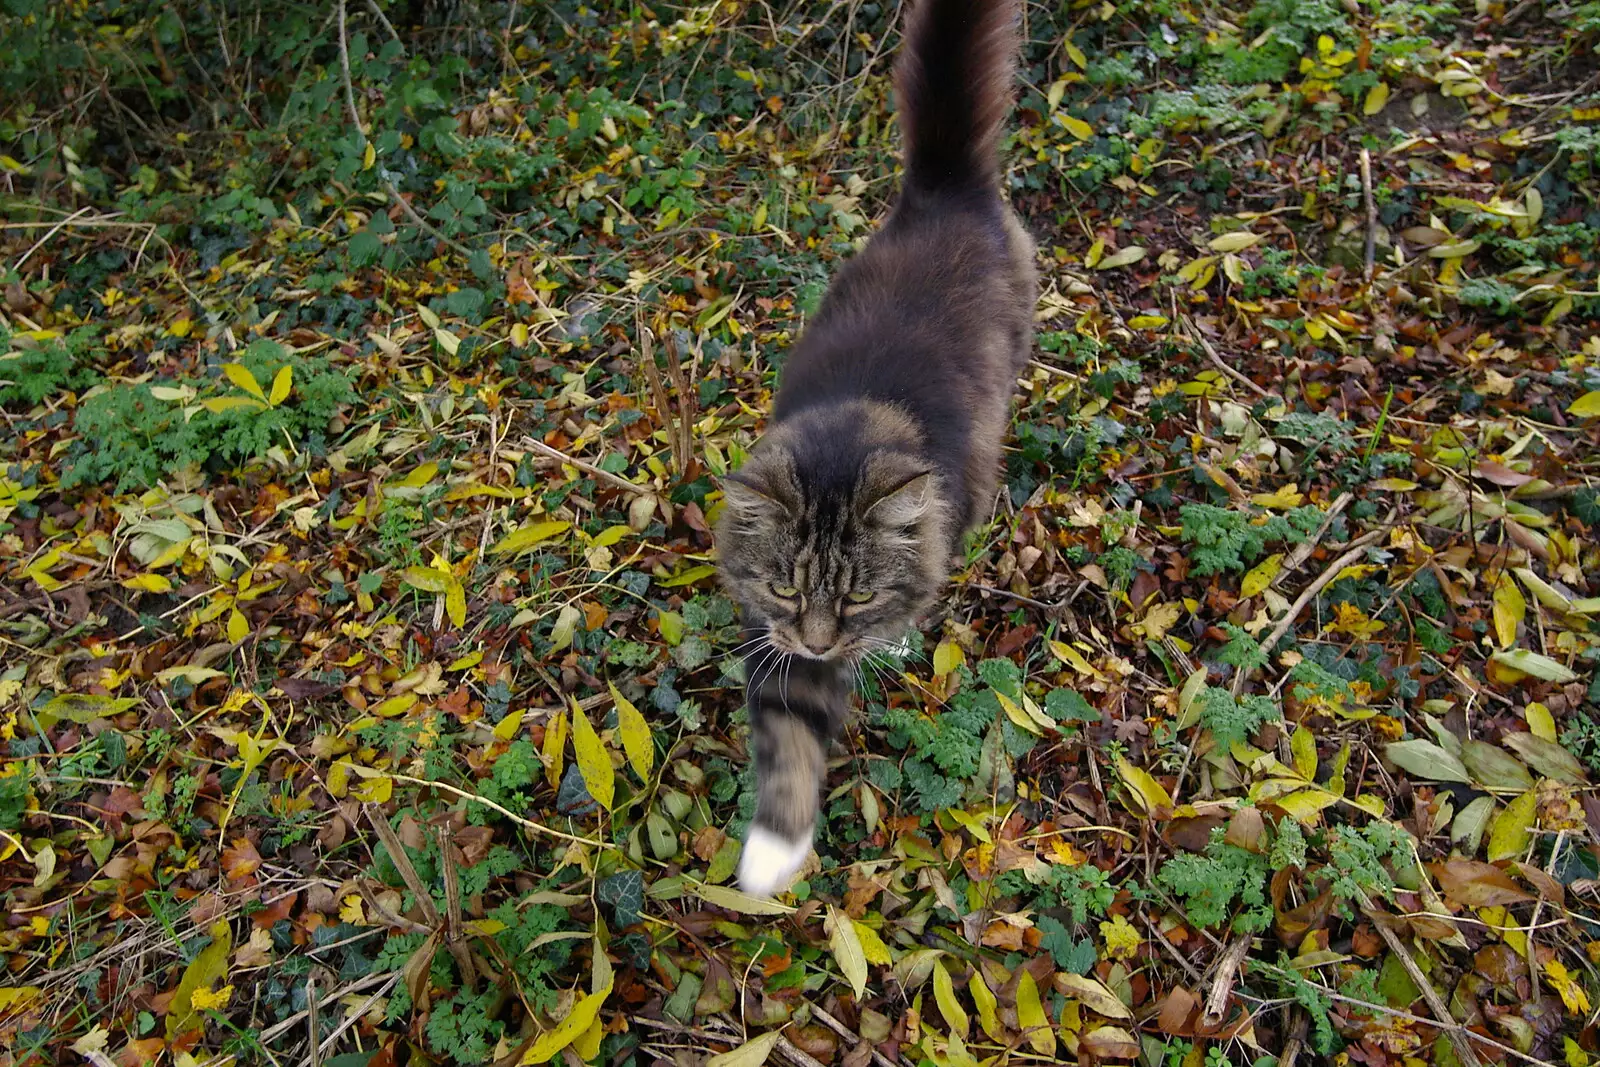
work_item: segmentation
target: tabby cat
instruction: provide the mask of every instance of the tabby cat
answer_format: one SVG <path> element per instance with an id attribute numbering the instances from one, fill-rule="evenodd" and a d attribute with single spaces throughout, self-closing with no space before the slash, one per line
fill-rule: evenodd
<path id="1" fill-rule="evenodd" d="M 785 364 L 767 432 L 743 467 L 724 482 L 725 514 L 718 531 L 721 576 L 749 629 L 745 665 L 758 788 L 757 809 L 744 845 L 738 878 L 745 891 L 766 895 L 787 886 L 810 853 L 829 743 L 842 730 L 860 656 L 898 641 L 937 598 L 965 530 L 990 512 L 1016 378 L 1029 356 L 1036 291 L 1033 244 L 1001 195 L 997 145 L 1011 97 L 1019 23 L 1018 0 L 921 0 L 909 16 L 895 81 L 904 151 L 903 190 L 882 228 L 838 274 Z"/>

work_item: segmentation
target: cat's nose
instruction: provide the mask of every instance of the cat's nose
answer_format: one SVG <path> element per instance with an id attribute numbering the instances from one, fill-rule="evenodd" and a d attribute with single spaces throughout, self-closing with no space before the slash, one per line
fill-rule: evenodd
<path id="1" fill-rule="evenodd" d="M 804 644 L 805 648 L 814 655 L 820 657 L 826 654 L 833 646 L 833 642 L 828 642 L 819 644 L 807 640 Z"/>

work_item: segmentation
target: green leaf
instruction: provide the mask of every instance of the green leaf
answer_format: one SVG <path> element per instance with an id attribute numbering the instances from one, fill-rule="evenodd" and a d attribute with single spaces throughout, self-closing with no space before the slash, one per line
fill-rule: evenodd
<path id="1" fill-rule="evenodd" d="M 1519 791 L 1531 789 L 1534 784 L 1533 779 L 1521 762 L 1499 748 L 1481 741 L 1469 740 L 1462 744 L 1462 760 L 1475 782 L 1490 790 Z"/>
<path id="2" fill-rule="evenodd" d="M 229 957 L 232 947 L 232 932 L 227 920 L 219 919 L 210 928 L 211 943 L 199 952 L 186 967 L 171 1001 L 165 1023 L 165 1031 L 168 1041 L 173 1040 L 204 1024 L 204 1018 L 193 1006 L 192 999 L 195 992 L 212 989 L 223 982 L 227 974 Z"/>
<path id="3" fill-rule="evenodd" d="M 39 710 L 44 714 L 66 719 L 81 724 L 117 715 L 137 705 L 139 701 L 135 697 L 114 698 L 102 695 L 90 694 L 65 693 L 55 696 Z"/>
<path id="4" fill-rule="evenodd" d="M 577 701 L 573 699 L 571 705 L 572 736 L 579 772 L 591 797 L 609 812 L 612 808 L 614 799 L 614 770 L 604 744 Z"/>
<path id="5" fill-rule="evenodd" d="M 1411 774 L 1428 780 L 1457 782 L 1469 785 L 1471 777 L 1462 761 L 1451 755 L 1435 743 L 1421 739 L 1390 743 L 1385 749 L 1385 755 L 1392 763 Z"/>
<path id="6" fill-rule="evenodd" d="M 1579 787 L 1586 786 L 1588 782 L 1583 766 L 1573 755 L 1560 745 L 1530 733 L 1512 733 L 1503 738 L 1503 744 L 1515 751 L 1538 773 L 1568 785 Z"/>
<path id="7" fill-rule="evenodd" d="M 1495 652 L 1491 657 L 1493 661 L 1503 664 L 1523 673 L 1545 681 L 1563 684 L 1576 680 L 1577 676 L 1573 671 L 1554 660 L 1540 654 L 1523 649 L 1512 649 Z"/>

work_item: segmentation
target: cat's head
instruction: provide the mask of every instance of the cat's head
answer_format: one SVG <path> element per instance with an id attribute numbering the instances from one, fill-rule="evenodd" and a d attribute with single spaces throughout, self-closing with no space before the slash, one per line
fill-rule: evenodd
<path id="1" fill-rule="evenodd" d="M 946 514 L 938 473 L 917 452 L 905 426 L 876 412 L 832 412 L 795 418 L 767 435 L 740 471 L 724 480 L 725 513 L 717 534 L 722 580 L 744 611 L 747 625 L 766 628 L 766 641 L 780 653 L 827 660 L 853 658 L 898 641 L 919 613 L 934 601 L 948 572 Z"/>

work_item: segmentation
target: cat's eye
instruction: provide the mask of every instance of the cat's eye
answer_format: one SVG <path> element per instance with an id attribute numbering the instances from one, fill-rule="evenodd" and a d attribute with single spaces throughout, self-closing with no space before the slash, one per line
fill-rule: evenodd
<path id="1" fill-rule="evenodd" d="M 774 584 L 770 587 L 772 593 L 779 598 L 787 600 L 794 599 L 798 594 L 798 590 L 794 587 Z"/>
<path id="2" fill-rule="evenodd" d="M 874 591 L 855 591 L 847 594 L 847 598 L 851 603 L 858 604 L 864 604 L 873 600 L 876 595 Z"/>

